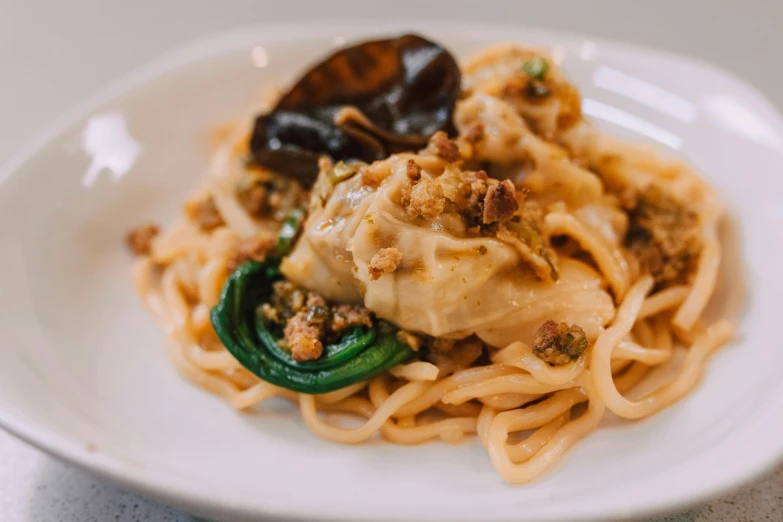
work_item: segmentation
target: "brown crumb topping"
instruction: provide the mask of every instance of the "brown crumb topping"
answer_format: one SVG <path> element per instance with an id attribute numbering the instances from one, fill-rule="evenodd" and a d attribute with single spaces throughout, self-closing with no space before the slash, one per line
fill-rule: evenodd
<path id="1" fill-rule="evenodd" d="M 475 336 L 471 336 L 460 340 L 450 341 L 450 349 L 437 351 L 434 349 L 429 351 L 426 355 L 427 360 L 441 367 L 451 367 L 452 371 L 461 368 L 465 368 L 476 362 L 483 355 L 485 348 L 485 344 Z M 442 347 L 448 346 L 444 344 Z"/>
<path id="2" fill-rule="evenodd" d="M 436 359 L 438 355 L 442 355 L 452 351 L 459 341 L 430 336 L 423 334 L 418 334 L 403 330 L 400 330 L 397 334 L 397 339 L 409 346 L 415 351 L 419 351 L 422 348 L 426 348 L 431 356 L 433 354 Z"/>
<path id="3" fill-rule="evenodd" d="M 429 343 L 432 350 L 438 353 L 445 353 L 451 351 L 455 345 L 455 341 L 453 340 L 436 337 Z"/>
<path id="4" fill-rule="evenodd" d="M 484 200 L 488 191 L 488 186 L 490 181 L 485 171 L 482 170 L 473 172 L 466 172 L 465 181 L 467 185 L 468 196 L 463 206 L 462 211 L 477 216 L 483 213 L 483 208 Z"/>
<path id="5" fill-rule="evenodd" d="M 558 113 L 557 122 L 559 129 L 567 129 L 577 123 L 582 119 L 581 104 L 581 98 L 576 87 L 568 83 L 562 83 L 557 86 L 555 93 L 560 101 L 560 109 Z"/>
<path id="6" fill-rule="evenodd" d="M 474 145 L 481 142 L 485 136 L 485 127 L 483 122 L 476 122 L 472 123 L 463 137 L 467 143 Z"/>
<path id="7" fill-rule="evenodd" d="M 483 223 L 484 203 L 490 185 L 500 183 L 496 180 L 489 179 L 485 171 L 469 171 L 447 170 L 438 180 L 444 190 L 444 194 L 454 210 L 463 216 L 468 227 L 479 226 Z"/>
<path id="8" fill-rule="evenodd" d="M 430 139 L 428 145 L 427 150 L 446 161 L 452 163 L 457 162 L 460 158 L 459 149 L 456 143 L 450 140 L 444 131 L 437 131 Z"/>
<path id="9" fill-rule="evenodd" d="M 302 289 L 285 280 L 274 283 L 270 302 L 262 306 L 261 311 L 264 318 L 274 326 L 282 329 L 283 338 L 280 342 L 281 347 L 289 349 L 294 360 L 301 361 L 316 359 L 322 355 L 324 346 L 337 341 L 345 330 L 355 327 L 373 327 L 373 314 L 367 308 L 357 305 L 331 305 L 318 293 Z"/>
<path id="10" fill-rule="evenodd" d="M 188 202 L 185 207 L 185 214 L 198 225 L 203 231 L 209 231 L 223 225 L 224 222 L 214 202 L 213 196 L 197 202 Z"/>
<path id="11" fill-rule="evenodd" d="M 526 260 L 540 279 L 548 279 L 555 280 L 559 277 L 556 262 L 557 257 L 550 245 L 549 238 L 543 233 L 543 224 L 544 214 L 542 209 L 536 202 L 524 199 L 519 210 L 512 219 L 496 225 L 497 237 L 502 240 L 512 243 L 522 258 Z"/>
<path id="12" fill-rule="evenodd" d="M 420 216 L 427 219 L 433 219 L 437 217 L 444 211 L 446 202 L 443 190 L 439 183 L 430 180 L 422 179 L 411 188 L 410 197 L 407 207 L 407 213 L 413 217 Z"/>
<path id="13" fill-rule="evenodd" d="M 371 312 L 365 307 L 357 305 L 338 305 L 332 308 L 332 317 L 330 325 L 333 332 L 339 333 L 351 327 L 364 326 L 371 328 L 373 325 Z"/>
<path id="14" fill-rule="evenodd" d="M 385 273 L 391 273 L 395 271 L 402 259 L 402 254 L 397 248 L 381 248 L 371 259 L 368 270 L 371 278 L 371 280 L 377 280 Z"/>
<path id="15" fill-rule="evenodd" d="M 264 237 L 260 238 L 250 238 L 240 241 L 236 248 L 230 255 L 227 264 L 228 269 L 232 271 L 248 261 L 255 261 L 259 262 L 264 261 L 267 255 L 275 249 L 277 243 L 275 238 L 269 237 Z"/>
<path id="16" fill-rule="evenodd" d="M 136 228 L 127 233 L 126 238 L 126 244 L 133 254 L 138 255 L 149 255 L 150 253 L 152 240 L 159 234 L 159 227 L 153 224 L 141 226 Z"/>
<path id="17" fill-rule="evenodd" d="M 686 208 L 656 184 L 650 184 L 639 192 L 632 191 L 623 195 L 623 204 L 628 211 L 629 227 L 624 243 L 637 257 L 646 271 L 652 275 L 659 286 L 680 281 L 693 269 L 702 247 L 699 231 L 698 217 L 696 213 Z"/>
<path id="18" fill-rule="evenodd" d="M 535 355 L 551 365 L 558 366 L 577 360 L 585 351 L 588 346 L 588 341 L 582 328 L 577 325 L 569 325 L 565 322 L 557 323 L 549 319 L 537 330 L 533 342 L 533 351 Z"/>
<path id="19" fill-rule="evenodd" d="M 409 159 L 406 165 L 406 174 L 408 178 L 412 181 L 416 181 L 420 179 L 422 169 L 420 165 L 413 159 Z"/>
<path id="20" fill-rule="evenodd" d="M 321 356 L 323 349 L 322 339 L 326 330 L 329 313 L 325 300 L 319 294 L 309 292 L 304 306 L 292 317 L 288 321 L 284 330 L 286 344 L 295 361 L 302 361 L 316 359 Z"/>
<path id="21" fill-rule="evenodd" d="M 488 187 L 484 200 L 483 223 L 489 224 L 506 221 L 512 218 L 519 206 L 515 193 L 515 188 L 513 184 L 510 180 L 506 179 L 498 183 L 492 184 Z"/>
<path id="22" fill-rule="evenodd" d="M 557 279 L 556 255 L 550 247 L 548 236 L 544 233 L 542 208 L 534 202 L 528 200 L 525 189 L 517 190 L 510 180 L 501 181 L 489 177 L 485 171 L 461 171 L 456 168 L 446 168 L 443 174 L 437 179 L 437 183 L 442 187 L 448 210 L 457 212 L 463 217 L 467 237 L 493 236 L 514 246 L 524 260 L 529 263 L 538 277 L 542 279 Z"/>

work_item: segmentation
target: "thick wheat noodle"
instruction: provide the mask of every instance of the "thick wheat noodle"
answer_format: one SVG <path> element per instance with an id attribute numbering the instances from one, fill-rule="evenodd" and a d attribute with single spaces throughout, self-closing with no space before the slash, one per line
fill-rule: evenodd
<path id="1" fill-rule="evenodd" d="M 663 317 L 657 317 L 652 320 L 654 335 L 654 343 L 657 348 L 654 349 L 665 351 L 671 355 L 673 344 L 672 334 L 669 325 L 669 321 Z"/>
<path id="2" fill-rule="evenodd" d="M 401 444 L 414 444 L 438 436 L 444 441 L 455 442 L 463 438 L 465 433 L 475 432 L 478 412 L 473 415 L 455 412 L 452 418 L 421 425 L 416 425 L 416 415 L 399 416 L 396 425 L 389 420 L 381 429 L 381 433 L 387 438 L 397 441 Z M 378 408 L 390 398 L 388 389 L 389 379 L 383 374 L 370 380 L 369 393 L 370 401 L 374 408 Z"/>
<path id="3" fill-rule="evenodd" d="M 629 368 L 618 377 L 617 376 L 614 380 L 617 389 L 621 394 L 629 390 L 639 382 L 645 375 L 648 371 L 649 367 L 643 363 L 637 362 L 633 362 Z"/>
<path id="4" fill-rule="evenodd" d="M 169 315 L 177 311 L 177 306 L 169 306 L 160 288 L 155 289 L 150 287 L 151 274 L 155 269 L 154 263 L 148 259 L 144 259 L 134 268 L 134 286 L 136 290 L 143 298 L 144 303 L 162 324 L 166 340 L 167 352 L 171 360 L 181 373 L 196 384 L 230 401 L 240 392 L 235 385 L 225 379 L 203 370 L 189 360 L 185 353 L 185 347 L 191 344 L 188 339 L 182 339 L 183 331 L 178 329 L 176 325 L 187 321 L 173 321 Z M 175 298 L 178 302 L 182 297 L 175 292 Z"/>
<path id="5" fill-rule="evenodd" d="M 178 280 L 176 271 L 172 270 L 164 272 L 161 281 L 161 293 L 162 299 L 166 304 L 170 315 L 169 320 L 169 326 L 179 332 L 185 332 L 190 324 L 190 312 L 188 302 L 182 291 Z"/>
<path id="6" fill-rule="evenodd" d="M 434 364 L 422 361 L 418 361 L 412 363 L 400 365 L 391 369 L 389 373 L 395 377 L 412 381 L 434 381 L 438 379 L 439 369 Z"/>
<path id="7" fill-rule="evenodd" d="M 171 280 L 174 281 L 179 292 L 185 300 L 189 302 L 196 298 L 197 290 L 197 284 L 195 280 L 195 272 L 190 265 L 189 256 L 185 256 L 173 262 L 171 266 Z M 190 309 L 187 305 L 183 308 Z"/>
<path id="8" fill-rule="evenodd" d="M 404 416 L 396 419 L 398 426 L 402 428 L 410 428 L 416 426 L 416 416 Z M 388 426 L 388 423 L 384 424 Z"/>
<path id="9" fill-rule="evenodd" d="M 330 425 L 320 420 L 317 414 L 315 397 L 307 394 L 299 394 L 300 408 L 305 422 L 310 430 L 321 437 L 334 442 L 339 442 L 348 444 L 357 443 L 367 439 L 382 426 L 384 422 L 388 419 L 403 405 L 420 394 L 429 385 L 422 382 L 410 382 L 392 393 L 388 398 L 361 427 L 345 429 Z"/>
<path id="10" fill-rule="evenodd" d="M 241 391 L 232 382 L 224 377 L 205 371 L 191 362 L 184 353 L 182 345 L 176 341 L 171 340 L 167 343 L 169 356 L 175 366 L 183 375 L 196 384 L 207 390 L 220 396 L 231 403 Z"/>
<path id="11" fill-rule="evenodd" d="M 450 390 L 464 383 L 477 382 L 481 380 L 499 376 L 519 373 L 519 369 L 497 364 L 487 366 L 483 366 L 461 370 L 442 380 L 435 383 L 421 395 L 402 407 L 398 413 L 400 415 L 415 415 L 431 407 L 442 399 L 445 394 Z"/>
<path id="12" fill-rule="evenodd" d="M 531 406 L 515 410 L 497 413 L 490 426 L 490 432 L 495 422 L 501 423 L 507 432 L 522 431 L 538 427 L 567 411 L 574 406 L 589 399 L 588 395 L 580 386 L 556 392 L 546 399 Z M 590 384 L 587 380 L 581 378 L 579 383 Z"/>
<path id="13" fill-rule="evenodd" d="M 609 283 L 617 299 L 621 299 L 629 286 L 629 274 L 627 266 L 623 266 L 624 262 L 620 256 L 614 256 L 611 250 L 606 246 L 601 238 L 571 214 L 559 213 L 549 213 L 544 220 L 550 235 L 566 235 L 577 241 L 581 247 L 591 255 L 600 270 Z"/>
<path id="14" fill-rule="evenodd" d="M 439 402 L 432 407 L 452 417 L 477 417 L 482 407 L 481 405 L 469 402 L 459 405 L 446 404 Z M 409 416 L 404 418 L 413 418 Z M 404 417 L 400 417 L 401 420 Z"/>
<path id="15" fill-rule="evenodd" d="M 405 428 L 389 423 L 385 424 L 380 430 L 385 439 L 396 444 L 411 445 L 416 445 L 435 438 L 439 438 L 445 442 L 454 443 L 458 442 L 464 438 L 465 434 L 475 433 L 476 427 L 476 417 L 456 417 L 427 424 L 417 425 Z"/>
<path id="16" fill-rule="evenodd" d="M 406 444 L 411 444 L 422 438 L 430 438 L 437 436 L 444 440 L 453 442 L 462 438 L 466 432 L 474 432 L 476 428 L 477 417 L 478 411 L 473 415 L 462 413 L 445 420 L 417 426 L 415 415 L 392 415 L 399 417 L 396 425 L 391 421 L 385 424 L 382 432 L 386 438 L 391 437 L 395 440 L 404 440 Z M 388 389 L 389 380 L 386 375 L 382 374 L 370 380 L 369 389 L 369 399 L 374 408 L 378 408 L 387 402 L 390 396 Z M 409 431 L 401 431 L 403 428 Z"/>
<path id="17" fill-rule="evenodd" d="M 504 393 L 503 394 L 491 395 L 478 397 L 478 400 L 483 404 L 498 410 L 503 410 L 503 411 L 520 407 L 541 397 L 541 394 Z M 462 406 L 469 403 L 463 403 L 458 406 Z"/>
<path id="18" fill-rule="evenodd" d="M 225 259 L 217 258 L 208 260 L 199 273 L 198 280 L 198 292 L 201 303 L 209 310 L 218 303 L 220 294 L 228 272 Z"/>
<path id="19" fill-rule="evenodd" d="M 402 427 L 391 422 L 385 423 L 381 428 L 381 433 L 385 439 L 398 444 L 415 445 L 434 438 L 440 438 L 447 442 L 457 442 L 467 434 L 476 432 L 477 418 L 473 417 L 454 417 L 425 424 L 420 424 L 409 427 Z"/>
<path id="20" fill-rule="evenodd" d="M 241 157 L 233 156 L 231 147 L 219 147 L 215 153 L 211 166 L 212 192 L 213 201 L 221 216 L 230 228 L 242 237 L 250 237 L 260 231 L 257 224 L 245 210 L 235 196 L 235 188 L 244 174 Z M 227 139 L 227 143 L 235 143 L 247 133 L 246 126 L 239 126 Z"/>
<path id="21" fill-rule="evenodd" d="M 672 323 L 675 329 L 690 333 L 707 304 L 714 291 L 717 281 L 721 254 L 714 223 L 705 230 L 703 248 L 699 258 L 698 267 L 689 293 L 675 314 Z"/>
<path id="22" fill-rule="evenodd" d="M 335 404 L 347 398 L 360 392 L 367 387 L 369 383 L 366 381 L 362 381 L 332 392 L 316 395 L 317 402 L 320 404 Z"/>
<path id="23" fill-rule="evenodd" d="M 297 396 L 295 392 L 281 388 L 266 382 L 260 381 L 249 388 L 235 395 L 229 402 L 232 407 L 238 410 L 244 409 L 273 397 L 284 397 L 292 400 L 296 400 Z"/>
<path id="24" fill-rule="evenodd" d="M 661 348 L 646 348 L 630 341 L 621 341 L 612 354 L 612 360 L 627 360 L 638 361 L 648 365 L 658 365 L 669 359 L 671 355 L 671 349 Z"/>
<path id="25" fill-rule="evenodd" d="M 701 373 L 703 360 L 716 348 L 729 340 L 733 332 L 733 327 L 728 321 L 722 321 L 708 328 L 706 332 L 698 336 L 689 350 L 681 372 L 674 382 L 660 388 L 641 399 L 633 401 L 624 398 L 617 389 L 611 373 L 611 360 L 613 351 L 633 325 L 645 296 L 652 286 L 652 279 L 648 276 L 640 279 L 629 291 L 619 309 L 614 324 L 601 335 L 596 342 L 591 357 L 591 370 L 593 377 L 593 384 L 600 398 L 609 409 L 619 416 L 634 419 L 649 415 L 662 409 L 679 399 L 693 387 Z"/>
<path id="26" fill-rule="evenodd" d="M 223 375 L 233 383 L 240 389 L 246 389 L 255 385 L 258 381 L 258 377 L 253 374 L 244 368 L 240 368 L 236 369 L 220 370 L 218 373 Z"/>
<path id="27" fill-rule="evenodd" d="M 638 343 L 644 346 L 652 346 L 654 342 L 654 337 L 652 328 L 646 320 L 636 320 L 631 330 L 632 337 L 636 339 Z"/>
<path id="28" fill-rule="evenodd" d="M 539 394 L 552 392 L 573 386 L 573 383 L 555 384 L 540 383 L 530 374 L 517 374 L 497 377 L 491 379 L 462 384 L 455 389 L 446 393 L 442 398 L 444 403 L 459 404 L 482 396 L 508 393 L 531 394 Z"/>
<path id="29" fill-rule="evenodd" d="M 202 369 L 212 371 L 242 368 L 242 366 L 228 351 L 210 351 L 204 350 L 200 345 L 191 345 L 188 356 L 191 361 Z"/>
<path id="30" fill-rule="evenodd" d="M 582 356 L 575 363 L 570 363 L 557 367 L 552 367 L 535 355 L 530 347 L 521 342 L 515 342 L 497 352 L 493 360 L 496 362 L 520 368 L 530 373 L 540 383 L 555 385 L 562 385 L 570 382 L 577 378 L 585 369 L 588 357 Z"/>
<path id="31" fill-rule="evenodd" d="M 192 308 L 190 321 L 196 338 L 201 338 L 201 336 L 210 334 L 212 330 L 210 315 L 210 309 L 203 303 L 199 303 Z"/>
<path id="32" fill-rule="evenodd" d="M 482 408 L 478 416 L 477 423 L 477 435 L 481 443 L 485 448 L 487 445 L 489 428 L 491 423 L 498 411 L 491 406 L 485 405 Z"/>
<path id="33" fill-rule="evenodd" d="M 507 445 L 507 449 L 510 460 L 515 464 L 527 461 L 531 458 L 547 444 L 555 434 L 568 420 L 569 414 L 564 413 L 535 430 L 531 435 L 524 440 L 515 444 L 511 444 Z"/>
<path id="34" fill-rule="evenodd" d="M 606 365 L 602 366 L 595 365 L 595 363 L 602 364 L 606 356 L 605 351 L 611 351 L 612 346 L 608 344 L 601 346 L 602 353 L 595 358 L 592 372 L 596 372 L 595 383 L 601 398 L 609 409 L 621 417 L 635 419 L 647 416 L 657 412 L 677 401 L 690 391 L 697 382 L 703 371 L 703 364 L 708 355 L 717 348 L 730 340 L 734 332 L 734 325 L 727 321 L 720 321 L 708 327 L 706 331 L 696 337 L 693 344 L 688 351 L 680 373 L 674 381 L 654 391 L 642 398 L 634 401 L 624 398 L 617 389 L 614 381 L 610 378 L 606 380 L 605 371 Z"/>
<path id="35" fill-rule="evenodd" d="M 452 437 L 454 433 L 471 433 L 476 431 L 477 417 L 455 417 L 431 423 L 416 425 L 404 425 L 399 418 L 396 424 L 389 419 L 380 427 L 380 432 L 385 439 L 396 444 L 411 445 L 419 444 L 435 438 L 445 438 L 451 440 L 458 440 Z M 353 413 L 366 418 L 372 417 L 376 410 L 370 401 L 364 398 L 354 396 L 334 405 L 330 405 L 324 408 L 328 411 L 340 411 Z"/>
<path id="36" fill-rule="evenodd" d="M 414 444 L 438 436 L 444 440 L 455 441 L 461 438 L 467 432 L 475 432 L 476 416 L 455 417 L 432 423 L 417 426 L 415 416 L 403 416 L 396 425 L 390 419 L 382 426 L 381 433 L 386 437 L 403 444 Z M 390 397 L 388 386 L 389 380 L 386 375 L 382 374 L 370 380 L 369 387 L 370 406 L 377 409 L 387 404 Z M 343 403 L 334 403 L 334 408 L 341 408 Z M 370 418 L 373 414 L 368 414 L 365 418 Z"/>
<path id="37" fill-rule="evenodd" d="M 678 306 L 683 302 L 690 292 L 690 287 L 685 285 L 677 285 L 657 292 L 646 298 L 638 314 L 638 319 L 644 319 L 670 309 Z"/>
<path id="38" fill-rule="evenodd" d="M 624 360 L 637 361 L 649 366 L 659 365 L 667 361 L 671 358 L 673 346 L 671 332 L 667 321 L 662 317 L 658 317 L 653 320 L 653 326 L 650 328 L 646 321 L 637 322 L 636 325 L 645 324 L 648 330 L 648 341 L 652 347 L 648 348 L 629 341 L 621 341 L 612 353 L 612 372 L 614 376 L 615 370 L 614 364 L 617 359 Z"/>
<path id="39" fill-rule="evenodd" d="M 369 399 L 375 408 L 380 407 L 383 403 L 387 401 L 391 394 L 389 387 L 389 380 L 388 376 L 384 374 L 381 374 L 369 380 L 368 387 L 368 395 Z M 398 415 L 396 416 L 409 417 L 415 417 L 415 415 Z"/>
<path id="40" fill-rule="evenodd" d="M 605 407 L 595 395 L 590 380 L 589 371 L 579 380 L 583 381 L 589 401 L 587 412 L 575 420 L 569 422 L 556 431 L 544 446 L 531 458 L 520 465 L 513 462 L 508 451 L 506 441 L 509 432 L 537 428 L 555 419 L 569 409 L 582 398 L 582 394 L 574 389 L 559 392 L 542 402 L 524 409 L 499 413 L 491 421 L 487 436 L 487 448 L 494 467 L 506 481 L 516 484 L 526 483 L 543 473 L 573 445 L 598 425 L 604 415 Z"/>
<path id="41" fill-rule="evenodd" d="M 627 369 L 635 362 L 631 359 L 625 359 L 613 357 L 611 364 L 612 375 L 615 376 L 621 373 Z"/>
<path id="42" fill-rule="evenodd" d="M 564 413 L 543 425 L 524 441 L 507 447 L 510 460 L 514 463 L 518 463 L 528 460 L 549 441 L 556 431 L 568 421 L 568 414 Z M 499 411 L 486 405 L 479 413 L 477 431 L 478 437 L 483 445 L 487 446 L 488 431 L 491 423 Z M 616 381 L 618 388 L 623 391 L 631 388 L 644 376 L 646 369 L 645 365 L 635 364 Z M 587 399 L 584 395 L 580 394 L 567 397 L 573 401 L 572 406 Z"/>

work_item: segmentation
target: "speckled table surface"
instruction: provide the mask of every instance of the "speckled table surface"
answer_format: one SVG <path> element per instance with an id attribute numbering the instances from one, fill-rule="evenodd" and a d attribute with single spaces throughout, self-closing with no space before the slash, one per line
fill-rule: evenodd
<path id="1" fill-rule="evenodd" d="M 353 0 L 310 1 L 262 2 L 255 0 L 234 0 L 218 4 L 212 0 L 188 0 L 184 10 L 184 0 L 140 0 L 118 3 L 101 0 L 0 0 L 0 115 L 0 163 L 65 110 L 107 82 L 181 42 L 240 25 L 302 18 L 435 17 L 510 22 L 602 36 L 691 54 L 721 65 L 750 81 L 783 108 L 783 68 L 776 66 L 783 43 L 783 2 L 779 0 L 657 0 L 653 2 L 631 2 L 627 0 L 548 0 L 544 2 L 520 2 L 516 0 L 485 0 L 481 2 Z M 86 522 L 90 521 L 155 522 L 195 520 L 188 515 L 121 490 L 39 452 L 0 430 L 0 522 Z M 684 513 L 656 518 L 653 522 L 732 522 L 783 521 L 783 466 L 741 490 Z M 145 38 L 137 37 L 141 27 Z"/>

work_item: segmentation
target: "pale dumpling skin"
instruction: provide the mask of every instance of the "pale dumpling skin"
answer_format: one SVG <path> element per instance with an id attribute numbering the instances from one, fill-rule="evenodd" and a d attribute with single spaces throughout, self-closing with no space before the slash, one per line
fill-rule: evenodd
<path id="1" fill-rule="evenodd" d="M 318 292 L 334 302 L 362 303 L 379 317 L 390 321 L 406 330 L 455 339 L 475 334 L 491 345 L 502 346 L 517 340 L 530 343 L 536 329 L 547 319 L 579 324 L 591 339 L 597 336 L 601 327 L 611 320 L 614 310 L 612 299 L 604 289 L 599 275 L 585 263 L 570 259 L 561 259 L 559 279 L 555 282 L 540 281 L 512 246 L 492 237 L 465 237 L 465 226 L 457 213 L 446 211 L 433 220 L 410 216 L 402 205 L 401 189 L 406 182 L 405 165 L 413 155 L 407 154 L 387 158 L 391 174 L 377 188 L 364 186 L 359 175 L 339 184 L 323 208 L 311 212 L 302 235 L 293 251 L 281 264 L 282 273 L 294 283 Z M 380 249 L 394 247 L 403 255 L 397 270 L 372 280 L 369 269 L 370 261 Z M 421 173 L 425 179 L 435 179 L 426 167 Z"/>

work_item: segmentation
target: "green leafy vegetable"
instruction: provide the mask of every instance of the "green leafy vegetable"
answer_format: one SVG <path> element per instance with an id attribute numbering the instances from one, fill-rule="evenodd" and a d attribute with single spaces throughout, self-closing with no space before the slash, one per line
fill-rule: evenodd
<path id="1" fill-rule="evenodd" d="M 296 208 L 291 210 L 289 214 L 283 223 L 278 236 L 278 243 L 277 248 L 279 255 L 284 256 L 289 252 L 293 244 L 301 229 L 301 227 L 305 217 L 305 210 L 298 208 Z"/>
<path id="2" fill-rule="evenodd" d="M 549 68 L 549 63 L 543 58 L 537 56 L 523 63 L 521 67 L 522 71 L 524 72 L 533 79 L 538 80 L 543 80 Z"/>
<path id="3" fill-rule="evenodd" d="M 377 328 L 369 329 L 358 328 L 350 331 L 338 343 L 325 347 L 324 354 L 318 360 L 302 362 L 294 361 L 287 352 L 278 346 L 279 339 L 268 329 L 263 317 L 257 313 L 258 308 L 270 298 L 273 282 L 282 278 L 275 261 L 269 260 L 262 263 L 250 262 L 242 265 L 231 274 L 223 290 L 220 301 L 211 314 L 212 323 L 220 339 L 229 351 L 244 367 L 262 379 L 273 384 L 302 393 L 315 394 L 327 393 L 366 379 L 410 359 L 415 354 L 408 346 L 397 339 L 395 330 Z"/>

